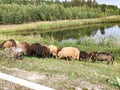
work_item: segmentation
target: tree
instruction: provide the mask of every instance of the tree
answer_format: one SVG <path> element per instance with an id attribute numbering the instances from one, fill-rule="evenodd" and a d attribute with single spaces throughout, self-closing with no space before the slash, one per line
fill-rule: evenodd
<path id="1" fill-rule="evenodd" d="M 90 7 L 92 7 L 92 0 L 87 0 L 87 5 Z"/>
<path id="2" fill-rule="evenodd" d="M 106 15 L 106 11 L 107 7 L 106 9 L 106 4 L 102 4 L 101 7 L 101 9 L 104 14 L 105 17 Z"/>
<path id="3" fill-rule="evenodd" d="M 80 6 L 80 0 L 73 0 L 71 1 L 72 5 L 73 6 Z"/>
<path id="4" fill-rule="evenodd" d="M 93 7 L 95 7 L 97 4 L 96 0 L 92 0 L 94 1 L 91 3 L 93 3 Z"/>

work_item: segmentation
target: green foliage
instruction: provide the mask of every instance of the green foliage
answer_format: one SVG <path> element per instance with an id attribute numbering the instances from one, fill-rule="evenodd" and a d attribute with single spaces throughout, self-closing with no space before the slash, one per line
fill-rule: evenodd
<path id="1" fill-rule="evenodd" d="M 19 4 L 21 5 L 13 3 L 11 4 L 0 4 L 0 23 L 3 24 L 15 24 L 31 22 L 40 21 L 45 21 L 66 20 L 77 19 L 94 18 L 101 17 L 105 15 L 109 16 L 112 15 L 118 15 L 119 13 L 119 11 L 117 7 L 115 6 L 111 6 L 103 5 L 96 7 L 90 7 L 86 5 L 82 6 L 72 7 L 73 6 L 67 7 L 65 6 L 59 3 L 59 4 L 52 3 L 50 4 L 42 3 L 41 5 L 37 5 L 25 4 L 27 2 L 24 2 L 24 4 Z M 9 1 L 8 3 L 10 3 Z"/>
<path id="2" fill-rule="evenodd" d="M 23 13 L 22 8 L 19 7 L 21 6 L 14 4 L 13 5 L 9 5 L 5 6 L 3 4 L 0 8 L 1 9 L 0 11 L 1 13 L 0 14 L 1 20 L 0 18 L 0 23 L 7 24 L 16 23 L 14 24 L 21 23 L 22 23 L 23 19 Z"/>
<path id="3" fill-rule="evenodd" d="M 108 80 L 109 83 L 113 85 L 118 86 L 120 89 L 120 78 L 116 77 L 116 79 L 112 79 Z"/>

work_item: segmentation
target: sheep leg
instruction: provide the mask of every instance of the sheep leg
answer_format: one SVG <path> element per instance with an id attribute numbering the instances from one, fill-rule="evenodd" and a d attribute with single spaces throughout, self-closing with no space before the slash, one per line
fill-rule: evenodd
<path id="1" fill-rule="evenodd" d="M 66 57 L 67 63 L 68 61 L 68 57 Z"/>
<path id="2" fill-rule="evenodd" d="M 55 56 L 55 59 L 57 59 L 57 56 Z"/>
<path id="3" fill-rule="evenodd" d="M 109 62 L 112 66 L 113 64 L 113 60 L 109 60 Z"/>
<path id="4" fill-rule="evenodd" d="M 107 66 L 110 62 L 108 59 Z"/>
<path id="5" fill-rule="evenodd" d="M 94 59 L 92 59 L 93 64 L 96 60 Z"/>

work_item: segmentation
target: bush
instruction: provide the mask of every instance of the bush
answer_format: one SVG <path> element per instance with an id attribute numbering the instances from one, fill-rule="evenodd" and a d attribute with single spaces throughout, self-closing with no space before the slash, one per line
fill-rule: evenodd
<path id="1" fill-rule="evenodd" d="M 65 7 L 61 4 L 48 4 L 42 3 L 44 4 L 37 5 L 37 6 L 29 4 L 27 5 L 10 4 L 0 4 L 0 23 L 3 24 L 15 24 L 31 22 L 38 21 L 43 21 L 60 20 L 64 20 L 69 19 L 67 20 L 74 19 L 79 19 L 90 18 L 94 18 L 104 16 L 104 12 L 102 11 L 100 7 L 95 8 L 91 8 L 87 6 L 83 5 L 85 6 L 74 7 L 70 6 L 72 7 Z M 118 9 L 111 7 L 113 8 L 109 7 L 106 11 L 106 15 L 114 15 L 119 14 L 119 10 L 116 10 Z"/>

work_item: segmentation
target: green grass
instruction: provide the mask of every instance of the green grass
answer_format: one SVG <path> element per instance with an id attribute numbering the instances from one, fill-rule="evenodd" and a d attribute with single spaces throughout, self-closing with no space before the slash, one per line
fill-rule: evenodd
<path id="1" fill-rule="evenodd" d="M 56 75 L 56 74 L 60 75 L 64 75 L 68 77 L 68 81 L 65 81 L 67 82 L 71 85 L 69 86 L 75 86 L 79 83 L 76 82 L 77 79 L 88 81 L 93 84 L 96 84 L 105 86 L 104 89 L 105 90 L 119 90 L 119 88 L 118 83 L 116 86 L 117 78 L 116 80 L 117 77 L 120 78 L 120 53 L 119 49 L 120 49 L 119 43 L 116 42 L 116 39 L 112 38 L 112 37 L 108 39 L 103 39 L 101 43 L 96 44 L 94 40 L 92 39 L 79 40 L 74 43 L 67 42 L 61 43 L 56 40 L 53 39 L 55 38 L 49 37 L 46 39 L 43 38 L 39 35 L 32 35 L 32 34 L 28 36 L 14 35 L 1 34 L 0 37 L 0 43 L 7 39 L 13 38 L 14 39 L 20 41 L 20 42 L 25 41 L 29 42 L 30 44 L 32 43 L 39 42 L 39 43 L 48 45 L 53 44 L 57 46 L 71 46 L 76 47 L 80 50 L 84 50 L 89 52 L 92 51 L 104 51 L 111 52 L 113 53 L 115 57 L 115 61 L 113 65 L 109 65 L 103 64 L 99 62 L 91 63 L 92 62 L 77 61 L 73 61 L 67 62 L 64 60 L 57 60 L 53 58 L 45 58 L 45 59 L 33 57 L 27 57 L 26 55 L 22 63 L 16 61 L 10 60 L 1 60 L 0 62 L 0 66 L 4 66 L 12 68 L 16 68 L 23 69 L 29 71 L 35 71 L 41 73 L 46 73 L 51 76 L 52 75 Z M 37 29 L 36 28 L 40 30 L 43 29 L 47 30 L 48 29 L 61 27 L 72 26 L 87 24 L 99 23 L 112 22 L 119 22 L 120 20 L 120 16 L 113 16 L 115 17 L 111 17 L 95 19 L 88 20 L 88 19 L 79 20 L 65 21 L 43 22 L 39 22 L 34 24 L 16 25 L 12 27 L 11 26 L 7 28 L 1 29 L 0 28 L 0 32 L 8 32 L 21 30 L 25 30 L 29 29 L 29 30 L 33 29 Z M 64 82 L 65 83 L 60 83 L 59 86 L 63 86 L 67 84 Z M 73 89 L 69 88 L 66 87 L 66 89 L 72 90 Z"/>
<path id="2" fill-rule="evenodd" d="M 88 81 L 93 84 L 106 85 L 104 89 L 107 90 L 116 90 L 119 88 L 116 86 L 112 85 L 106 81 L 108 80 L 112 80 L 116 78 L 118 76 L 119 78 L 120 74 L 119 69 L 120 68 L 120 64 L 115 62 L 114 65 L 107 65 L 96 62 L 96 63 L 87 62 L 79 61 L 73 61 L 67 62 L 64 60 L 56 60 L 52 58 L 51 59 L 47 58 L 44 59 L 32 57 L 33 58 L 27 57 L 25 57 L 23 62 L 19 63 L 21 62 L 13 61 L 1 61 L 0 65 L 2 66 L 6 66 L 11 68 L 15 67 L 21 69 L 23 69 L 29 71 L 34 71 L 42 73 L 45 73 L 49 75 L 49 76 L 57 74 L 60 75 L 64 75 L 68 77 L 70 81 L 67 82 L 73 82 L 78 78 L 82 79 L 80 80 L 84 80 Z M 71 84 L 71 85 L 75 85 L 73 84 L 75 83 Z"/>
<path id="3" fill-rule="evenodd" d="M 90 51 L 107 51 L 112 52 L 115 56 L 115 61 L 113 65 L 109 65 L 103 64 L 99 62 L 91 63 L 92 62 L 76 61 L 70 61 L 68 62 L 64 60 L 57 60 L 53 58 L 47 58 L 41 59 L 43 58 L 29 57 L 25 56 L 24 60 L 21 63 L 16 61 L 10 60 L 1 60 L 0 62 L 0 66 L 6 66 L 6 67 L 23 69 L 29 71 L 34 71 L 42 73 L 47 73 L 49 76 L 54 75 L 64 75 L 68 77 L 68 81 L 66 81 L 70 83 L 70 86 L 74 86 L 79 83 L 76 82 L 77 79 L 88 81 L 93 84 L 105 85 L 104 90 L 119 90 L 117 84 L 116 86 L 116 77 L 119 77 L 120 79 L 120 71 L 119 73 L 120 65 L 119 46 L 114 38 L 110 38 L 107 40 L 103 40 L 101 43 L 97 44 L 91 39 L 92 40 L 87 40 L 87 39 L 83 41 L 79 40 L 74 43 L 64 42 L 66 43 L 61 43 L 53 39 L 49 38 L 49 41 L 48 39 L 44 39 L 38 35 L 34 36 L 35 35 L 25 36 L 17 35 L 9 36 L 1 35 L 0 37 L 6 39 L 12 38 L 19 41 L 27 41 L 30 43 L 38 42 L 42 44 L 47 44 L 45 45 L 53 44 L 57 46 L 72 46 L 76 47 L 81 50 Z M 4 40 L 0 40 L 1 43 Z M 59 86 L 60 86 L 63 84 L 61 83 Z M 110 45 L 107 44 L 109 43 Z M 113 82 L 114 80 L 115 82 Z M 75 83 L 72 83 L 73 82 Z"/>

